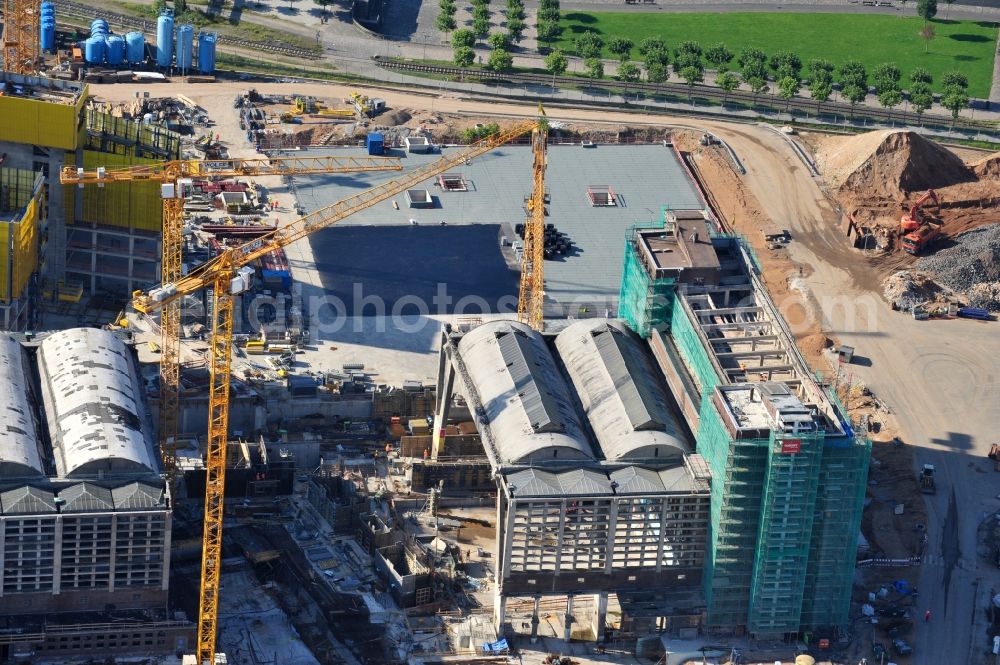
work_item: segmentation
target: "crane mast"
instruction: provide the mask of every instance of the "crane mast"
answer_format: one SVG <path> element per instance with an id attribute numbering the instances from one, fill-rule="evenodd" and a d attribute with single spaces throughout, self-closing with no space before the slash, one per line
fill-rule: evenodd
<path id="1" fill-rule="evenodd" d="M 139 312 L 149 314 L 178 302 L 186 295 L 209 287 L 212 291 L 213 313 L 210 352 L 209 428 L 206 461 L 207 470 L 197 651 L 197 660 L 200 665 L 214 665 L 218 620 L 219 578 L 221 566 L 226 448 L 228 437 L 229 392 L 233 336 L 233 298 L 245 285 L 234 277 L 236 271 L 258 258 L 331 226 L 352 215 L 397 195 L 418 184 L 467 162 L 529 132 L 535 132 L 538 137 L 532 139 L 535 152 L 535 192 L 540 191 L 539 200 L 544 206 L 544 117 L 543 111 L 539 118 L 517 124 L 460 151 L 408 172 L 399 177 L 325 207 L 252 241 L 225 249 L 217 256 L 187 274 L 146 293 L 138 291 L 133 294 L 132 306 Z M 540 285 L 541 270 L 537 274 Z"/>
<path id="2" fill-rule="evenodd" d="M 4 71 L 25 75 L 35 74 L 40 48 L 40 6 L 38 0 L 4 0 L 3 59 L 3 67 Z"/>
<path id="3" fill-rule="evenodd" d="M 544 110 L 541 114 L 538 124 L 532 131 L 533 169 L 533 190 L 527 206 L 528 210 L 528 219 L 526 220 L 519 290 L 518 320 L 541 332 L 543 327 L 544 307 L 544 260 L 545 174 L 547 154 L 547 125 L 544 119 Z"/>

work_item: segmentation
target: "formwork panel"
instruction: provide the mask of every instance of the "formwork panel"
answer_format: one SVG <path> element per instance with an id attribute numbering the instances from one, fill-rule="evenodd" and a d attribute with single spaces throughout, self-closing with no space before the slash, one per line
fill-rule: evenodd
<path id="1" fill-rule="evenodd" d="M 82 189 L 82 205 L 80 214 L 72 219 L 71 223 L 86 222 L 122 228 L 159 232 L 162 228 L 162 202 L 158 183 L 151 181 L 137 181 L 120 183 L 109 183 L 103 187 L 89 186 Z M 90 170 L 100 167 L 115 168 L 136 165 L 156 164 L 157 160 L 88 151 L 83 152 L 83 168 Z M 65 188 L 68 210 L 73 210 L 74 188 Z"/>

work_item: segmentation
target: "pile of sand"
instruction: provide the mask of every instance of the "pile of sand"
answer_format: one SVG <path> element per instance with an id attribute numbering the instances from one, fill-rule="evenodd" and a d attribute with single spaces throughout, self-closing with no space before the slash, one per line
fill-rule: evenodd
<path id="1" fill-rule="evenodd" d="M 981 179 L 1000 179 L 1000 152 L 988 156 L 972 164 L 972 168 L 976 175 Z"/>
<path id="2" fill-rule="evenodd" d="M 957 155 L 914 132 L 906 131 L 884 130 L 859 135 L 840 141 L 825 143 L 817 156 L 817 161 L 828 182 L 839 189 L 842 194 L 848 194 L 861 199 L 900 199 L 910 192 L 943 187 L 976 179 L 975 175 Z"/>

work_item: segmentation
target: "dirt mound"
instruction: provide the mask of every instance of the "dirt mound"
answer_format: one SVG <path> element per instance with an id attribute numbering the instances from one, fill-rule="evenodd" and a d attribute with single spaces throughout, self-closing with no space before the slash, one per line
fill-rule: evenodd
<path id="1" fill-rule="evenodd" d="M 401 109 L 397 110 L 391 111 L 379 118 L 379 122 L 390 126 L 396 126 L 403 125 L 412 119 L 412 114 L 405 109 Z"/>
<path id="2" fill-rule="evenodd" d="M 903 271 L 892 273 L 883 283 L 883 292 L 886 299 L 895 310 L 909 311 L 915 306 L 924 302 L 936 300 L 945 290 L 927 275 L 918 273 Z"/>
<path id="3" fill-rule="evenodd" d="M 938 250 L 932 255 L 923 258 L 917 263 L 920 269 L 932 273 L 939 282 L 959 292 L 968 293 L 971 287 L 976 284 L 1000 281 L 1000 225 L 996 224 L 976 229 L 950 238 L 951 246 Z"/>
<path id="4" fill-rule="evenodd" d="M 973 170 L 979 178 L 984 179 L 991 178 L 996 179 L 1000 179 L 1000 152 L 991 155 L 971 165 Z"/>
<path id="5" fill-rule="evenodd" d="M 885 130 L 864 134 L 826 144 L 818 157 L 818 161 L 828 181 L 842 192 L 859 198 L 898 199 L 911 192 L 946 186 L 972 180 L 975 176 L 957 155 L 914 132 Z"/>

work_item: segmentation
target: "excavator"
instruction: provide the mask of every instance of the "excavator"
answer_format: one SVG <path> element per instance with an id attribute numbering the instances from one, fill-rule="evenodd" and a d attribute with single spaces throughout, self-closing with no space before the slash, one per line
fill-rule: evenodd
<path id="1" fill-rule="evenodd" d="M 912 205 L 908 213 L 901 218 L 900 233 L 902 237 L 900 244 L 903 250 L 912 255 L 917 255 L 936 240 L 941 234 L 944 227 L 943 223 L 922 215 L 921 210 L 924 204 L 929 200 L 933 200 L 934 204 L 940 207 L 940 198 L 933 189 L 930 189 Z"/>
<path id="2" fill-rule="evenodd" d="M 920 212 L 924 204 L 933 199 L 934 204 L 940 207 L 940 200 L 937 194 L 933 189 L 929 189 L 926 193 L 917 200 L 911 207 L 908 213 L 904 214 L 901 219 L 900 230 L 900 234 L 906 234 L 917 230 L 923 223 L 921 219 Z"/>

